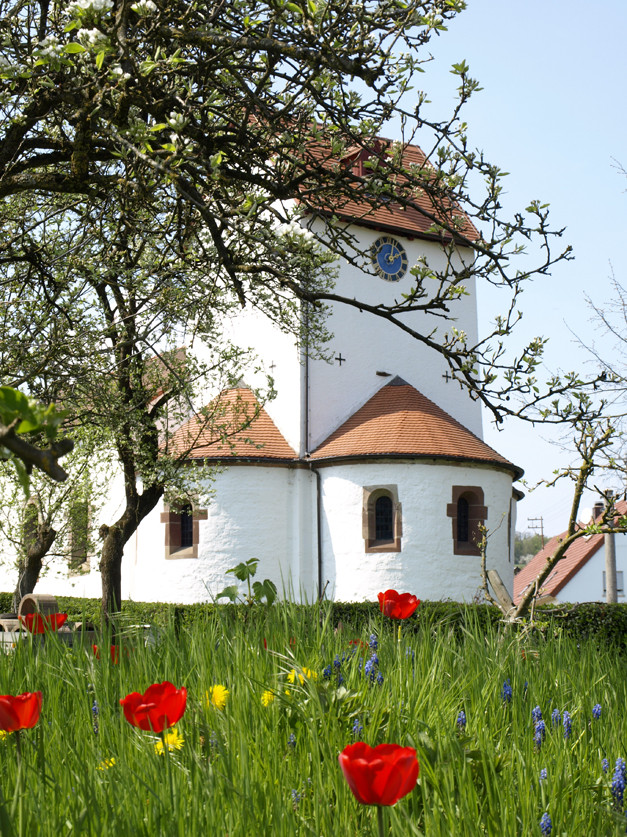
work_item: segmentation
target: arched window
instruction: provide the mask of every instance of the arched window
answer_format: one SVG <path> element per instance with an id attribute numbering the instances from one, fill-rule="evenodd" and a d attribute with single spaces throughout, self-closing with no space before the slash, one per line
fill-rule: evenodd
<path id="1" fill-rule="evenodd" d="M 469 536 L 469 504 L 467 498 L 463 496 L 458 499 L 457 508 L 457 541 L 461 543 L 468 542 Z"/>
<path id="2" fill-rule="evenodd" d="M 362 534 L 364 539 L 366 552 L 401 552 L 402 525 L 401 506 L 398 500 L 398 493 L 396 485 L 390 486 L 370 486 L 364 488 Z"/>
<path id="3" fill-rule="evenodd" d="M 392 541 L 394 536 L 393 515 L 393 501 L 389 495 L 380 495 L 375 502 L 375 539 L 378 541 Z"/>
<path id="4" fill-rule="evenodd" d="M 180 544 L 181 548 L 193 547 L 193 512 L 191 504 L 187 503 L 182 506 L 180 513 Z"/>
<path id="5" fill-rule="evenodd" d="M 171 509 L 166 503 L 165 510 L 161 515 L 161 522 L 165 524 L 165 558 L 197 558 L 200 532 L 199 522 L 208 518 L 207 510 L 195 509 L 188 499 L 182 499 L 172 504 Z"/>
<path id="6" fill-rule="evenodd" d="M 452 502 L 447 505 L 447 514 L 452 520 L 452 534 L 454 546 L 453 553 L 458 555 L 480 556 L 480 550 L 478 544 L 481 537 L 480 526 L 487 519 L 488 511 L 484 503 L 484 496 L 482 488 L 477 486 L 452 486 Z"/>

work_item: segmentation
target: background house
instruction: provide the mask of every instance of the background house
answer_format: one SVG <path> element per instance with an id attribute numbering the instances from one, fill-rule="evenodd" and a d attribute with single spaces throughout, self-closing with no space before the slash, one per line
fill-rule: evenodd
<path id="1" fill-rule="evenodd" d="M 605 570 L 605 550 L 604 535 L 600 534 L 584 535 L 570 546 L 565 555 L 556 565 L 540 589 L 539 600 L 561 602 L 606 601 Z M 545 546 L 514 578 L 514 602 L 517 603 L 529 585 L 535 583 L 535 579 L 549 557 L 555 550 L 560 540 L 564 538 L 566 532 L 552 538 Z M 618 601 L 626 602 L 624 580 L 627 576 L 627 534 L 614 534 L 615 545 Z M 621 501 L 616 504 L 617 512 L 622 515 L 627 514 L 627 502 Z"/>

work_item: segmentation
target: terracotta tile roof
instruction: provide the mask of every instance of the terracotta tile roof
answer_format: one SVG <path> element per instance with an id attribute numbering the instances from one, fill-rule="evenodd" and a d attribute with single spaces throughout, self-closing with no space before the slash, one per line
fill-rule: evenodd
<path id="1" fill-rule="evenodd" d="M 458 208 L 452 205 L 448 199 L 443 197 L 442 206 L 436 207 L 432 198 L 422 190 L 411 199 L 412 206 L 402 206 L 398 203 L 381 201 L 373 206 L 366 202 L 360 202 L 358 196 L 354 201 L 347 198 L 334 200 L 331 212 L 342 220 L 354 222 L 382 230 L 388 230 L 411 237 L 431 238 L 436 240 L 449 239 L 451 235 L 429 232 L 435 220 L 447 217 L 463 220 L 460 232 L 471 241 L 479 238 L 479 234 L 469 218 Z M 347 155 L 340 165 L 346 165 L 354 161 L 365 160 L 374 155 L 379 156 L 385 167 L 385 155 L 381 152 L 391 144 L 390 140 L 378 138 L 372 143 L 372 151 L 360 148 Z M 403 151 L 403 165 L 407 167 L 414 166 L 429 172 L 433 170 L 421 149 L 417 145 L 406 144 Z M 329 165 L 337 165 L 337 161 L 328 158 L 325 162 Z M 362 177 L 367 178 L 368 170 L 364 169 Z"/>
<path id="2" fill-rule="evenodd" d="M 311 454 L 313 460 L 336 458 L 391 455 L 401 455 L 473 461 L 500 465 L 519 477 L 524 472 L 487 445 L 451 416 L 402 379 L 397 377 L 384 386 Z"/>
<path id="3" fill-rule="evenodd" d="M 604 536 L 600 534 L 580 537 L 569 547 L 564 556 L 556 565 L 542 587 L 540 598 L 555 596 L 579 571 L 604 543 Z M 566 537 L 566 531 L 547 542 L 542 550 L 536 554 L 514 578 L 514 603 L 517 604 L 529 584 L 533 583 L 545 564 L 547 558 L 554 552 L 560 541 Z M 627 502 L 622 501 L 615 504 L 617 512 L 623 515 L 627 513 Z"/>
<path id="4" fill-rule="evenodd" d="M 283 460 L 297 459 L 297 455 L 293 448 L 289 445 L 268 414 L 248 388 L 237 388 L 223 391 L 207 408 L 208 420 L 201 415 L 195 416 L 179 428 L 173 435 L 168 445 L 171 452 L 181 453 L 189 449 L 189 459 L 222 459 L 238 457 L 260 459 Z M 229 425 L 242 428 L 236 432 L 229 431 Z M 225 428 L 226 436 L 218 431 L 220 427 Z"/>

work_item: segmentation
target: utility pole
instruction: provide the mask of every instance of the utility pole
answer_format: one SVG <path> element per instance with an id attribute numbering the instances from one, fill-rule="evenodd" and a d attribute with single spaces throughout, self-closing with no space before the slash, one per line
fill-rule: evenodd
<path id="1" fill-rule="evenodd" d="M 536 530 L 540 529 L 542 548 L 544 548 L 545 542 L 544 538 L 543 521 L 543 516 L 536 518 L 528 518 L 528 524 L 530 529 Z M 537 525 L 530 525 L 535 524 Z"/>
<path id="2" fill-rule="evenodd" d="M 613 532 L 604 534 L 605 564 L 606 594 L 606 603 L 617 603 L 617 589 L 616 566 L 615 543 L 615 536 Z M 606 510 L 611 508 L 613 504 L 613 494 L 607 491 L 606 502 Z"/>

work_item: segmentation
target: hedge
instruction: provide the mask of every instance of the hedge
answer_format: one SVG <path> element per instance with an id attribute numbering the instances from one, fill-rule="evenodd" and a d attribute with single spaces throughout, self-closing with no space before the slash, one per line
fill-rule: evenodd
<path id="1" fill-rule="evenodd" d="M 627 649 L 627 604 L 609 604 L 593 602 L 570 605 L 542 606 L 535 608 L 534 628 L 546 636 L 566 635 L 577 639 L 595 639 L 602 643 Z M 177 631 L 205 621 L 219 608 L 221 617 L 238 622 L 254 619 L 256 623 L 264 620 L 268 612 L 264 605 L 242 605 L 203 603 L 189 605 L 124 601 L 122 605 L 121 618 L 127 624 L 151 624 L 163 627 L 173 624 Z M 465 630 L 477 628 L 484 632 L 491 627 L 496 628 L 501 622 L 501 615 L 496 607 L 485 604 L 466 604 L 447 601 L 423 601 L 414 616 L 404 622 L 403 632 L 449 629 L 460 636 Z M 377 602 L 350 603 L 324 602 L 320 605 L 289 605 L 300 621 L 328 619 L 334 628 L 341 626 L 357 633 L 381 625 L 381 617 Z M 87 621 L 100 625 L 100 600 L 58 596 L 59 611 L 67 612 L 71 621 Z M 0 612 L 10 612 L 12 594 L 0 592 Z"/>

